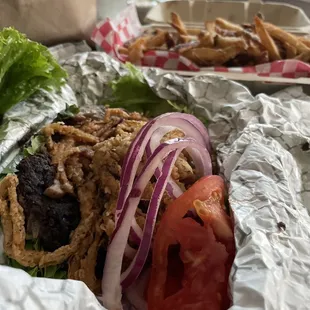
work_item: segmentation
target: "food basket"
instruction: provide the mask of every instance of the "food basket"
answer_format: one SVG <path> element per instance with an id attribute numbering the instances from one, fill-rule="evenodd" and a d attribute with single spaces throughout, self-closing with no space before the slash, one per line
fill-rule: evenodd
<path id="1" fill-rule="evenodd" d="M 206 18 L 210 20 L 220 16 L 231 22 L 241 23 L 249 23 L 258 12 L 264 15 L 265 20 L 281 27 L 287 31 L 296 35 L 305 36 L 310 26 L 310 22 L 308 18 L 302 10 L 292 6 L 273 3 L 264 4 L 256 1 L 231 3 L 227 1 L 219 2 L 214 2 L 196 1 L 192 2 L 184 1 L 171 1 L 169 2 L 161 3 L 154 7 L 147 15 L 147 20 L 152 23 L 146 26 L 142 26 L 139 21 L 136 10 L 134 6 L 130 6 L 120 14 L 117 18 L 111 19 L 107 19 L 99 23 L 93 32 L 92 39 L 98 46 L 110 55 L 124 62 L 128 61 L 127 55 L 122 54 L 118 51 L 128 41 L 139 36 L 144 32 L 151 32 L 155 29 L 162 31 L 168 30 L 173 35 L 174 31 L 168 23 L 171 12 L 176 12 L 180 16 L 186 27 L 192 28 L 196 31 L 204 28 L 203 22 Z M 233 67 L 220 65 L 200 66 L 176 52 L 171 50 L 147 50 L 137 65 L 149 67 L 158 67 L 165 70 L 170 70 L 200 72 L 216 72 L 219 74 L 226 73 L 239 74 L 252 74 L 256 76 L 292 78 L 308 78 L 310 75 L 310 65 L 297 59 L 281 60 L 276 62 L 250 65 L 234 66 Z M 281 18 L 275 19 L 270 18 L 275 10 L 280 10 Z M 232 15 L 226 12 L 234 12 Z"/>

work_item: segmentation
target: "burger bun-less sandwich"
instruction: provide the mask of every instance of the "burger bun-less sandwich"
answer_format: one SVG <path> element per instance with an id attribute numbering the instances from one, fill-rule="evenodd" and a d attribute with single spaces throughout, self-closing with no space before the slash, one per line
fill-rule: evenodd
<path id="1" fill-rule="evenodd" d="M 160 113 L 155 119 L 145 113 L 131 112 L 114 108 L 106 110 L 104 114 L 80 114 L 63 122 L 55 122 L 43 128 L 37 137 L 33 138 L 32 143 L 41 142 L 35 151 L 28 149 L 27 155 L 20 163 L 15 174 L 8 174 L 0 183 L 0 214 L 4 237 L 4 249 L 10 265 L 24 269 L 34 276 L 74 279 L 84 281 L 93 292 L 100 296 L 104 306 L 108 309 L 121 309 L 122 292 L 135 304 L 152 309 L 181 309 L 190 305 L 191 309 L 226 309 L 229 305 L 227 294 L 228 277 L 234 254 L 234 245 L 231 221 L 224 208 L 225 188 L 222 178 L 213 175 L 212 153 L 207 131 L 203 123 L 191 114 L 183 113 Z M 144 293 L 138 298 L 131 293 L 146 272 L 147 276 L 143 288 Z M 125 89 L 123 80 L 113 88 Z M 160 110 L 166 112 L 162 101 L 158 101 Z M 141 111 L 139 99 L 133 109 Z M 151 100 L 159 100 L 150 95 Z"/>

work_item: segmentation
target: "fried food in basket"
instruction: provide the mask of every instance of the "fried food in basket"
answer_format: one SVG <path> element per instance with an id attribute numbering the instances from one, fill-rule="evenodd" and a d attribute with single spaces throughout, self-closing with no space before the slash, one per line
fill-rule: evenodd
<path id="1" fill-rule="evenodd" d="M 130 62 L 135 63 L 139 63 L 140 61 L 143 57 L 143 53 L 146 49 L 147 43 L 147 39 L 143 37 L 141 37 L 128 47 L 128 57 Z"/>
<path id="2" fill-rule="evenodd" d="M 176 29 L 179 34 L 183 35 L 187 35 L 188 33 L 184 24 L 180 17 L 177 13 L 172 12 L 171 15 L 171 23 L 172 27 Z"/>
<path id="3" fill-rule="evenodd" d="M 124 46 L 119 48 L 119 54 L 128 55 L 128 58 L 132 63 L 139 64 L 145 52 L 152 50 L 163 50 L 176 52 L 182 56 L 190 60 L 199 66 L 249 66 L 287 59 L 295 59 L 310 63 L 310 39 L 291 34 L 276 26 L 264 21 L 264 17 L 258 13 L 252 24 L 235 24 L 222 18 L 218 18 L 212 21 L 204 21 L 204 29 L 188 28 L 177 13 L 171 12 L 171 25 L 174 30 L 165 31 L 161 30 L 157 30 L 150 34 L 145 34 L 136 39 L 126 43 Z"/>
<path id="4" fill-rule="evenodd" d="M 309 63 L 310 61 L 310 50 L 306 51 L 302 53 L 295 57 L 295 59 L 301 60 L 301 61 Z"/>
<path id="5" fill-rule="evenodd" d="M 296 47 L 297 51 L 297 52 L 301 53 L 307 51 L 309 48 L 297 37 L 285 31 L 280 28 L 273 25 L 269 23 L 264 23 L 264 25 L 265 29 L 269 32 L 270 36 L 274 39 L 276 39 L 283 43 L 286 42 Z"/>
<path id="6" fill-rule="evenodd" d="M 266 29 L 261 19 L 256 16 L 254 20 L 255 24 L 255 28 L 256 32 L 260 39 L 263 45 L 267 50 L 269 54 L 270 60 L 280 60 L 281 58 L 279 50 L 274 40 L 273 40 L 271 36 Z"/>
<path id="7" fill-rule="evenodd" d="M 299 40 L 305 45 L 309 48 L 310 48 L 310 38 L 300 37 Z"/>
<path id="8" fill-rule="evenodd" d="M 155 35 L 149 37 L 146 41 L 146 48 L 149 49 L 153 49 L 157 47 L 162 46 L 166 41 L 166 36 L 167 32 L 162 30 L 158 29 Z"/>
<path id="9" fill-rule="evenodd" d="M 220 28 L 231 31 L 237 31 L 235 32 L 242 31 L 243 31 L 243 29 L 242 27 L 238 25 L 225 20 L 226 19 L 218 18 L 215 21 L 215 25 Z"/>
<path id="10" fill-rule="evenodd" d="M 216 49 L 204 47 L 190 49 L 181 54 L 195 63 L 202 66 L 206 66 L 214 64 L 215 65 L 219 65 L 227 62 L 233 58 L 235 58 L 243 49 L 242 47 L 234 46 L 233 45 L 222 49 Z"/>
<path id="11" fill-rule="evenodd" d="M 219 35 L 217 35 L 216 38 L 216 46 L 218 46 L 220 48 L 226 48 L 232 46 L 237 46 L 245 50 L 246 50 L 248 46 L 245 38 L 239 37 L 227 37 Z"/>

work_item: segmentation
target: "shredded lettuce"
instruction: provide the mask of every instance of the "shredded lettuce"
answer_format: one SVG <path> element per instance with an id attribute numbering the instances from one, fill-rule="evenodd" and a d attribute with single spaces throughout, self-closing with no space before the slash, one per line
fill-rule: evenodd
<path id="1" fill-rule="evenodd" d="M 189 110 L 187 106 L 179 102 L 172 102 L 158 97 L 149 86 L 145 80 L 141 71 L 131 64 L 127 63 L 126 66 L 128 70 L 128 74 L 119 78 L 111 83 L 113 94 L 112 99 L 105 103 L 109 105 L 112 108 L 123 108 L 128 111 L 139 112 L 147 116 L 152 117 L 168 112 L 178 111 L 179 112 L 188 112 Z"/>
<path id="2" fill-rule="evenodd" d="M 67 74 L 56 61 L 45 46 L 27 39 L 25 35 L 12 28 L 4 28 L 0 33 L 0 116 L 17 103 L 27 99 L 39 89 L 52 90 L 58 90 L 65 82 Z"/>

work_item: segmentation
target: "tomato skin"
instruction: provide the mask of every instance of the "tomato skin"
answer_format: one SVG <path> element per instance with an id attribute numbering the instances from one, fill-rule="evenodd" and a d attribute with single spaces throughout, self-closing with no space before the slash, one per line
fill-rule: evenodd
<path id="1" fill-rule="evenodd" d="M 222 310 L 229 308 L 229 300 L 227 294 L 228 278 L 235 251 L 231 220 L 224 210 L 225 185 L 223 180 L 218 176 L 209 176 L 199 180 L 181 196 L 169 205 L 162 218 L 154 240 L 151 277 L 148 289 L 148 310 L 206 310 Z M 183 218 L 187 211 L 194 208 L 203 222 L 203 226 L 190 217 Z M 171 274 L 171 265 L 180 266 L 180 261 L 184 267 L 179 270 L 180 277 L 176 277 L 175 272 Z M 171 246 L 179 246 L 179 253 L 172 258 L 168 254 Z"/>

